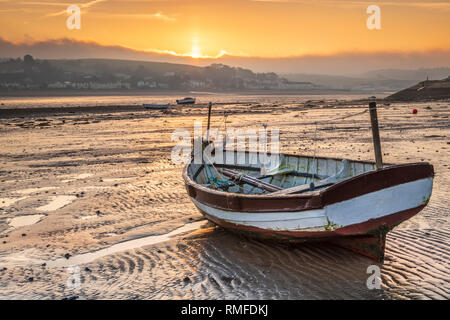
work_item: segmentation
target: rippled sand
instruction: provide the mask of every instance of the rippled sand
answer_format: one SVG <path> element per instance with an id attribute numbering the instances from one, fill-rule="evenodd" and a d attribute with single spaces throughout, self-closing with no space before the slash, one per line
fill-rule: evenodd
<path id="1" fill-rule="evenodd" d="M 192 130 L 194 120 L 206 120 L 205 108 L 187 107 L 171 114 L 140 110 L 111 112 L 101 108 L 95 113 L 61 113 L 0 119 L 1 178 L 0 197 L 0 298 L 89 299 L 261 299 L 450 299 L 449 259 L 450 251 L 449 210 L 450 186 L 449 164 L 450 102 L 423 103 L 380 105 L 379 113 L 384 160 L 389 163 L 427 161 L 434 165 L 436 174 L 432 197 L 428 206 L 415 217 L 398 227 L 388 235 L 385 263 L 380 264 L 382 285 L 381 290 L 369 290 L 366 285 L 368 267 L 372 261 L 343 249 L 320 243 L 291 246 L 249 240 L 217 228 L 205 221 L 187 197 L 181 176 L 181 166 L 170 163 L 172 130 L 183 128 Z M 259 104 L 215 106 L 212 126 L 224 129 L 223 111 L 229 111 L 227 127 L 259 128 L 266 123 L 281 130 L 281 148 L 283 152 L 312 154 L 315 122 L 318 122 L 317 155 L 366 159 L 373 158 L 368 114 L 336 121 L 327 120 L 361 111 L 359 104 L 331 101 L 268 101 Z M 14 227 L 9 223 L 19 217 L 35 224 Z M 419 110 L 417 116 L 410 113 L 414 107 Z"/>

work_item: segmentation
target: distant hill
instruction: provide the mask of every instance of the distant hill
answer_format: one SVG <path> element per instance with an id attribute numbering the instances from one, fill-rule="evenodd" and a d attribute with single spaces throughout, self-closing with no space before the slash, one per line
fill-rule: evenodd
<path id="1" fill-rule="evenodd" d="M 417 80 L 380 79 L 358 77 L 341 76 L 331 75 L 303 74 L 280 74 L 285 78 L 291 81 L 310 81 L 321 87 L 338 90 L 348 90 L 373 92 L 388 91 L 396 91 L 417 83 Z"/>
<path id="2" fill-rule="evenodd" d="M 257 73 L 252 70 L 215 63 L 208 66 L 200 66 L 178 63 L 112 59 L 34 59 L 31 55 L 27 55 L 22 58 L 10 59 L 0 59 L 0 91 L 35 90 L 289 90 L 293 92 L 300 92 L 324 90 L 333 90 L 371 93 L 380 92 L 394 92 L 411 86 L 425 79 L 434 80 L 437 76 L 445 73 L 450 74 L 450 68 L 421 69 L 411 70 L 389 69 L 372 71 L 356 77 L 332 75 L 326 75 L 299 73 L 278 75 L 273 72 Z"/>
<path id="3" fill-rule="evenodd" d="M 414 101 L 431 100 L 450 99 L 450 76 L 445 79 L 439 80 L 431 80 L 423 81 L 411 87 L 407 88 L 387 97 L 386 100 L 405 101 Z"/>
<path id="4" fill-rule="evenodd" d="M 418 82 L 426 79 L 431 80 L 437 80 L 445 78 L 450 74 L 450 68 L 444 67 L 439 68 L 402 69 L 383 69 L 366 72 L 357 76 L 341 76 L 333 75 L 311 74 L 303 74 L 299 73 L 293 74 L 280 74 L 291 81 L 309 81 L 326 88 L 342 90 L 357 90 L 374 91 L 397 91 L 412 86 Z"/>
<path id="5" fill-rule="evenodd" d="M 406 80 L 411 81 L 413 80 L 418 81 L 422 81 L 426 79 L 433 80 L 437 80 L 445 78 L 450 74 L 450 67 L 442 67 L 440 68 L 430 68 L 408 69 L 384 69 L 371 71 L 361 74 L 361 77 L 365 78 L 374 79 L 387 79 Z"/>
<path id="6" fill-rule="evenodd" d="M 312 83 L 292 83 L 272 72 L 262 73 L 255 73 L 251 70 L 237 67 L 232 67 L 222 64 L 213 64 L 203 67 L 184 64 L 129 60 L 103 59 L 55 59 L 51 60 L 35 59 L 30 55 L 25 55 L 24 58 L 10 59 L 4 59 L 0 61 L 0 91 L 35 90 L 151 90 L 261 90 L 271 89 L 290 90 L 314 87 Z"/>

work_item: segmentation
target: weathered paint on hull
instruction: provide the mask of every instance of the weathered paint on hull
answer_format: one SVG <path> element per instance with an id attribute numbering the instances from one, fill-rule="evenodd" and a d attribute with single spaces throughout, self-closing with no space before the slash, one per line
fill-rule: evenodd
<path id="1" fill-rule="evenodd" d="M 365 222 L 327 231 L 281 231 L 264 229 L 231 223 L 217 218 L 198 208 L 201 213 L 210 221 L 230 231 L 241 234 L 248 237 L 268 240 L 298 243 L 316 241 L 324 241 L 332 243 L 368 257 L 379 262 L 383 262 L 384 256 L 386 234 L 396 226 L 420 212 L 427 205 L 424 204 L 417 207 L 381 217 L 376 219 L 371 219 Z"/>
<path id="2" fill-rule="evenodd" d="M 230 211 L 253 212 L 257 213 L 264 212 L 286 212 L 303 211 L 323 208 L 324 206 L 339 203 L 346 200 L 357 198 L 366 194 L 403 184 L 423 179 L 433 179 L 434 172 L 432 166 L 426 163 L 402 165 L 393 166 L 374 171 L 367 172 L 338 183 L 319 192 L 315 192 L 307 194 L 277 195 L 278 196 L 262 195 L 253 195 L 230 193 L 219 191 L 204 187 L 192 180 L 188 173 L 188 165 L 184 169 L 183 174 L 188 194 L 192 198 L 203 204 L 217 208 Z"/>
<path id="3" fill-rule="evenodd" d="M 318 208 L 309 210 L 285 212 L 259 212 L 237 211 L 227 210 L 203 203 L 193 198 L 190 198 L 199 209 L 216 218 L 234 224 L 249 226 L 261 229 L 284 231 L 312 231 L 316 232 L 321 231 L 327 231 L 359 224 L 371 220 L 420 206 L 424 203 L 424 199 L 429 199 L 432 187 L 432 178 L 427 178 L 398 185 L 350 199 Z"/>

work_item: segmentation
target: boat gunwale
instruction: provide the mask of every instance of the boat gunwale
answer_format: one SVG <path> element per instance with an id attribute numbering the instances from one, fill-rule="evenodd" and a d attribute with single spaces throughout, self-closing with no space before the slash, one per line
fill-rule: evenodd
<path id="1" fill-rule="evenodd" d="M 245 194 L 220 191 L 205 187 L 191 179 L 188 172 L 188 169 L 191 163 L 187 164 L 184 166 L 182 175 L 186 185 L 190 185 L 195 188 L 202 190 L 208 193 L 226 197 L 236 197 L 249 199 L 261 199 L 265 198 L 272 199 L 307 198 L 320 197 L 324 193 L 338 188 L 347 183 L 368 175 L 372 175 L 383 171 L 410 166 L 425 165 L 433 166 L 427 162 L 413 162 L 415 163 L 395 164 L 387 164 L 381 169 L 370 170 L 338 182 L 324 189 L 314 191 L 307 194 L 279 194 L 275 195 L 267 194 Z M 305 157 L 310 158 L 315 158 L 311 156 L 296 155 L 281 153 L 279 155 L 291 156 L 299 158 Z M 317 157 L 316 155 L 315 159 L 329 159 L 342 161 L 345 158 Z M 348 159 L 349 161 L 375 165 L 375 162 L 354 160 Z"/>

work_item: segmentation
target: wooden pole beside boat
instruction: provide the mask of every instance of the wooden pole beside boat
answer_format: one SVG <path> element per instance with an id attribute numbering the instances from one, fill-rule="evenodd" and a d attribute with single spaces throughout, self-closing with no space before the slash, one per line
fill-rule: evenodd
<path id="1" fill-rule="evenodd" d="M 381 169 L 383 167 L 382 160 L 381 146 L 379 132 L 378 121 L 376 105 L 376 102 L 370 102 L 369 105 L 370 116 L 373 139 L 374 149 L 375 154 L 376 166 L 377 169 Z"/>
<path id="2" fill-rule="evenodd" d="M 208 114 L 207 131 L 206 141 L 208 144 L 209 140 L 209 136 L 210 124 L 211 114 L 212 104 L 213 103 L 209 102 L 208 107 Z"/>

